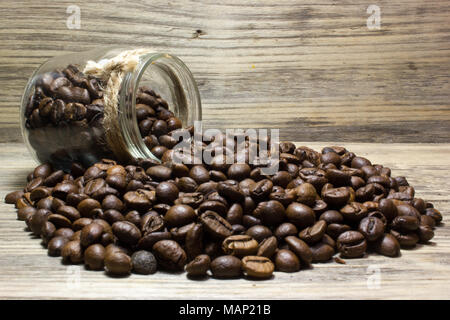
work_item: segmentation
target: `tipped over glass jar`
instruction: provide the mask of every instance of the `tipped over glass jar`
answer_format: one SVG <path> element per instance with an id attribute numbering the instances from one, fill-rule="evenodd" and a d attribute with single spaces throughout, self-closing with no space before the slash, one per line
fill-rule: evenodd
<path id="1" fill-rule="evenodd" d="M 103 158 L 114 158 L 124 162 L 139 159 L 152 159 L 158 162 L 166 148 L 171 148 L 175 142 L 170 138 L 172 133 L 193 125 L 194 121 L 201 120 L 201 105 L 199 92 L 192 74 L 184 63 L 178 58 L 169 54 L 156 52 L 150 49 L 139 49 L 109 48 L 59 56 L 49 59 L 36 70 L 29 80 L 24 93 L 20 110 L 22 134 L 30 151 L 40 163 L 50 162 L 56 169 L 70 170 L 73 161 L 87 167 Z"/>

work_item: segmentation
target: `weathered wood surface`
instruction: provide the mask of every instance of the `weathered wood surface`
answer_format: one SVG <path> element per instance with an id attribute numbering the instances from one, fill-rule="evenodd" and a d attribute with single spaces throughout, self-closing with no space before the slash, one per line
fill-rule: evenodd
<path id="1" fill-rule="evenodd" d="M 314 1 L 272 0 L 249 1 L 235 0 L 164 1 L 158 0 L 103 1 L 97 0 L 37 1 L 1 0 L 0 5 L 0 142 L 17 142 L 21 140 L 18 124 L 18 105 L 27 79 L 38 65 L 54 55 L 91 49 L 103 45 L 140 47 L 149 45 L 160 51 L 176 54 L 189 66 L 198 82 L 202 98 L 205 124 L 210 127 L 279 127 L 283 138 L 295 140 L 316 141 L 335 140 L 353 142 L 448 142 L 450 129 L 450 84 L 449 80 L 450 58 L 450 0 L 380 0 L 367 2 L 323 0 Z M 381 30 L 369 30 L 365 24 L 369 15 L 366 11 L 371 3 L 381 8 Z M 81 30 L 67 29 L 68 5 L 78 5 L 81 10 Z"/>
<path id="2" fill-rule="evenodd" d="M 70 267 L 62 264 L 61 259 L 48 257 L 39 240 L 30 236 L 24 229 L 24 222 L 16 220 L 14 207 L 0 202 L 0 299 L 15 298 L 57 298 L 158 299 L 346 299 L 450 299 L 450 228 L 448 223 L 450 208 L 448 193 L 450 189 L 449 171 L 450 161 L 450 144 L 433 145 L 423 144 L 365 144 L 345 143 L 347 148 L 370 159 L 375 163 L 380 163 L 391 167 L 393 175 L 405 175 L 415 188 L 418 196 L 430 201 L 443 213 L 445 224 L 437 229 L 431 245 L 421 245 L 412 250 L 403 250 L 400 258 L 390 258 L 374 255 L 364 259 L 346 260 L 346 265 L 334 263 L 316 264 L 312 269 L 290 274 L 276 272 L 273 280 L 264 281 L 208 279 L 204 281 L 189 281 L 185 275 L 158 273 L 152 276 L 131 275 L 125 278 L 109 278 L 102 272 L 87 271 L 81 266 Z M 7 192 L 23 187 L 27 173 L 35 166 L 23 144 L 3 143 L 0 147 L 0 196 L 2 200 Z M 374 272 L 379 269 L 380 285 L 373 288 Z M 304 143 L 318 150 L 331 143 L 316 143 Z"/>

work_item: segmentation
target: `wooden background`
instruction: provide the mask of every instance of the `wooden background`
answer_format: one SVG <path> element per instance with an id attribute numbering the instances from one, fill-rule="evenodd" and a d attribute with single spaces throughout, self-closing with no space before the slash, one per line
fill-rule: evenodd
<path id="1" fill-rule="evenodd" d="M 370 142 L 449 142 L 450 133 L 450 86 L 449 82 L 450 58 L 450 0 L 372 0 L 368 1 L 330 0 L 305 1 L 281 0 L 248 1 L 236 0 L 162 1 L 158 0 L 104 1 L 95 0 L 39 1 L 1 0 L 0 8 L 0 141 L 21 141 L 18 125 L 18 106 L 26 81 L 36 67 L 48 58 L 62 53 L 87 50 L 103 45 L 148 46 L 177 55 L 189 66 L 198 82 L 203 104 L 205 127 L 279 127 L 283 138 L 298 141 L 325 141 L 330 140 Z M 66 25 L 68 5 L 78 5 L 81 10 L 81 30 L 69 30 Z M 365 22 L 370 15 L 365 12 L 372 3 L 381 8 L 381 30 L 369 30 Z"/>
<path id="2" fill-rule="evenodd" d="M 188 65 L 198 82 L 203 104 L 203 117 L 207 127 L 263 127 L 280 128 L 282 138 L 298 141 L 318 149 L 330 143 L 340 143 L 376 162 L 393 167 L 393 175 L 405 175 L 416 188 L 417 195 L 433 202 L 449 220 L 450 114 L 450 0 L 406 0 L 335 1 L 329 0 L 303 1 L 276 0 L 252 1 L 232 0 L 222 4 L 214 0 L 184 1 L 135 0 L 127 1 L 53 1 L 49 0 L 33 1 L 1 0 L 0 7 L 0 193 L 2 200 L 8 191 L 22 188 L 27 174 L 35 165 L 22 142 L 18 119 L 19 103 L 24 86 L 35 68 L 48 58 L 62 53 L 89 50 L 103 45 L 148 46 L 177 55 Z M 67 268 L 57 259 L 48 257 L 38 241 L 23 231 L 24 223 L 16 220 L 13 207 L 0 202 L 0 298 L 232 298 L 236 299 L 307 298 L 391 298 L 450 299 L 450 226 L 437 229 L 432 245 L 406 251 L 397 259 L 376 256 L 348 261 L 346 266 L 333 263 L 315 265 L 314 269 L 294 274 L 276 273 L 274 281 L 252 281 L 244 280 L 191 282 L 183 276 L 160 273 L 152 277 L 133 276 L 122 279 L 110 279 L 101 273 Z M 381 7 L 381 30 L 368 30 L 366 10 L 371 3 Z M 68 5 L 78 5 L 81 10 L 81 30 L 69 30 L 66 25 Z M 381 284 L 379 289 L 368 289 L 367 284 L 371 266 L 380 266 Z M 80 272 L 80 284 L 71 285 L 72 272 Z"/>

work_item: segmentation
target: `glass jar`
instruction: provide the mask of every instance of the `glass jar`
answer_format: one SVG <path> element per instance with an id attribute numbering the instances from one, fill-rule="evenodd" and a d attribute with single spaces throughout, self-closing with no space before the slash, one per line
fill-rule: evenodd
<path id="1" fill-rule="evenodd" d="M 161 156 L 154 147 L 160 145 L 158 141 L 162 135 L 170 135 L 171 131 L 193 125 L 194 121 L 201 120 L 201 105 L 199 93 L 194 78 L 185 64 L 177 57 L 164 53 L 158 53 L 148 49 L 103 48 L 85 52 L 61 55 L 50 59 L 41 65 L 30 78 L 24 92 L 20 111 L 22 135 L 32 155 L 41 163 L 49 162 L 57 169 L 69 170 L 73 162 L 77 162 L 86 167 L 103 158 L 116 159 L 124 163 L 140 158 L 158 160 Z"/>

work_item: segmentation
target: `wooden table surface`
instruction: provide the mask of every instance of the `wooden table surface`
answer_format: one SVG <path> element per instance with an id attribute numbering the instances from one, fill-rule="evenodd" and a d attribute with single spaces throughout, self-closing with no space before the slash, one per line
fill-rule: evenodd
<path id="1" fill-rule="evenodd" d="M 392 167 L 394 174 L 407 176 L 421 197 L 434 202 L 448 221 L 449 216 L 450 114 L 450 0 L 381 0 L 365 2 L 346 0 L 270 0 L 248 1 L 181 0 L 175 1 L 153 0 L 61 0 L 1 0 L 0 8 L 0 196 L 23 186 L 27 172 L 35 166 L 22 142 L 19 126 L 19 104 L 24 87 L 33 70 L 48 58 L 65 53 L 82 51 L 104 46 L 150 47 L 177 55 L 188 65 L 197 81 L 202 99 L 204 127 L 233 128 L 279 128 L 282 139 L 300 141 L 319 149 L 329 143 L 320 141 L 337 141 L 375 161 Z M 347 266 L 329 262 L 295 274 L 276 274 L 274 281 L 220 280 L 188 281 L 184 275 L 160 274 L 150 277 L 133 275 L 123 279 L 111 279 L 100 273 L 62 265 L 59 258 L 49 258 L 36 240 L 23 231 L 24 222 L 16 221 L 13 207 L 0 203 L 0 298 L 232 298 L 236 299 L 261 298 L 450 298 L 450 230 L 447 226 L 437 229 L 433 245 L 403 252 L 401 258 L 392 259 L 379 256 L 347 261 Z M 369 30 L 366 24 L 371 3 L 380 7 L 381 29 Z M 80 9 L 80 29 L 67 28 L 68 8 L 74 4 Z M 381 281 L 379 289 L 369 285 L 374 278 L 372 272 L 380 270 Z"/>
<path id="2" fill-rule="evenodd" d="M 345 146 L 356 153 L 367 157 L 376 163 L 381 163 L 392 168 L 393 175 L 405 175 L 415 188 L 418 196 L 430 201 L 443 213 L 445 224 L 437 229 L 430 245 L 420 245 L 412 250 L 402 250 L 402 257 L 392 258 L 375 255 L 362 259 L 347 259 L 345 265 L 332 262 L 314 265 L 311 269 L 292 274 L 275 272 L 274 279 L 264 281 L 207 279 L 203 281 L 194 281 L 187 279 L 185 274 L 158 273 L 151 276 L 132 275 L 125 278 L 109 278 L 102 272 L 86 271 L 84 267 L 63 265 L 60 258 L 49 257 L 39 241 L 24 230 L 24 222 L 16 220 L 15 208 L 10 205 L 0 203 L 0 298 L 49 298 L 68 299 L 72 298 L 95 299 L 99 298 L 116 299 L 344 299 L 450 299 L 450 212 L 448 168 L 450 164 L 450 144 L 429 145 L 425 144 L 362 144 L 346 143 Z M 27 174 L 35 165 L 23 144 L 0 144 L 1 151 L 0 158 L 0 198 L 11 190 L 22 188 Z M 331 143 L 305 143 L 317 150 Z"/>

